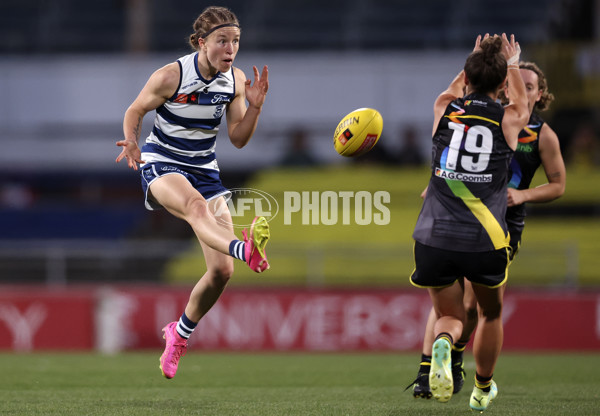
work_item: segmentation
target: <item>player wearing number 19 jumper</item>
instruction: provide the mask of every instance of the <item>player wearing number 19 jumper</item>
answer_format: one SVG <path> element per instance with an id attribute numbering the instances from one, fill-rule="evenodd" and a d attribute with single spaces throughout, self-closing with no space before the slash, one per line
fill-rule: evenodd
<path id="1" fill-rule="evenodd" d="M 414 253 L 416 267 L 411 277 L 411 283 L 418 287 L 427 288 L 438 318 L 434 326 L 436 339 L 433 345 L 429 383 L 433 397 L 442 402 L 450 400 L 453 390 L 450 353 L 454 340 L 458 340 L 462 332 L 464 318 L 463 289 L 461 285 L 454 285 L 455 280 L 462 281 L 463 276 L 472 283 L 482 314 L 474 342 L 474 352 L 476 364 L 476 379 L 470 406 L 477 410 L 484 410 L 497 393 L 492 377 L 502 343 L 502 324 L 501 320 L 502 292 L 499 288 L 506 283 L 509 251 L 509 237 L 505 218 L 507 202 L 506 187 L 510 162 L 517 144 L 518 133 L 525 127 L 529 115 L 524 85 L 518 70 L 519 47 L 512 36 L 510 42 L 504 34 L 500 36 L 477 38 L 474 50 L 467 59 L 463 70 L 437 99 L 434 106 L 432 173 L 423 205 L 413 235 L 415 240 Z M 507 79 L 511 102 L 503 108 L 496 100 Z"/>
<path id="2" fill-rule="evenodd" d="M 566 185 L 566 174 L 564 162 L 560 150 L 559 137 L 537 113 L 547 110 L 555 95 L 549 92 L 546 78 L 542 70 L 534 62 L 520 62 L 519 67 L 527 91 L 528 107 L 531 115 L 526 127 L 519 133 L 519 142 L 510 166 L 510 177 L 507 190 L 508 205 L 506 215 L 507 226 L 510 233 L 511 263 L 520 248 L 523 229 L 525 224 L 526 210 L 525 204 L 549 202 L 563 195 Z M 464 280 L 464 300 L 466 319 L 460 339 L 454 344 L 452 354 L 452 369 L 455 394 L 461 390 L 464 380 L 463 353 L 477 325 L 477 303 L 471 284 Z M 408 386 L 407 390 L 412 387 L 413 397 L 428 398 L 432 397 L 429 387 L 429 373 L 433 340 L 433 328 L 436 319 L 435 312 L 432 307 L 426 327 L 420 364 L 416 380 Z M 535 187 L 530 187 L 533 177 L 541 164 L 546 176 L 547 182 Z M 508 103 L 508 99 L 500 94 L 502 104 Z"/>

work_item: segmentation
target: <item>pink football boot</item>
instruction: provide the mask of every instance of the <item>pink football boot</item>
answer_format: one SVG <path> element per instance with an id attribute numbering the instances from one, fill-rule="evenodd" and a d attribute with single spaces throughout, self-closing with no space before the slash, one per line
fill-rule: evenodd
<path id="1" fill-rule="evenodd" d="M 245 254 L 246 262 L 252 270 L 258 273 L 268 269 L 270 267 L 265 253 L 265 247 L 270 237 L 269 225 L 264 217 L 255 217 L 250 228 L 249 237 L 245 228 L 242 232 L 245 244 Z"/>
<path id="2" fill-rule="evenodd" d="M 160 368 L 164 377 L 170 379 L 175 376 L 181 356 L 185 355 L 187 348 L 187 339 L 183 338 L 177 333 L 176 328 L 178 322 L 171 322 L 163 328 L 164 335 L 163 337 L 166 341 L 166 347 L 160 359 Z"/>

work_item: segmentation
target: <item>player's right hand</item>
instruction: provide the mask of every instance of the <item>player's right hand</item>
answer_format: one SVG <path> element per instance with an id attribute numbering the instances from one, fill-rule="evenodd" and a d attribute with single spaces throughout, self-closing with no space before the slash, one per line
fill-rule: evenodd
<path id="1" fill-rule="evenodd" d="M 124 139 L 117 142 L 116 141 L 116 145 L 123 148 L 121 152 L 116 159 L 116 163 L 118 163 L 124 158 L 126 158 L 129 167 L 137 171 L 138 169 L 138 164 L 146 163 L 141 159 L 141 152 L 136 141 Z"/>

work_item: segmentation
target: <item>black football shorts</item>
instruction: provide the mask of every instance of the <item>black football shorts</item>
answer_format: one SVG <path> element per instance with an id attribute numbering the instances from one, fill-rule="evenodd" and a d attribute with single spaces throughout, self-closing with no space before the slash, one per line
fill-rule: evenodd
<path id="1" fill-rule="evenodd" d="M 507 281 L 507 271 L 509 263 L 509 248 L 504 248 L 492 251 L 478 252 L 463 252 L 447 250 L 428 246 L 415 241 L 414 248 L 415 269 L 410 278 L 411 283 L 418 287 L 443 287 L 452 285 L 457 279 L 464 277 L 473 283 L 493 288 L 499 287 Z"/>

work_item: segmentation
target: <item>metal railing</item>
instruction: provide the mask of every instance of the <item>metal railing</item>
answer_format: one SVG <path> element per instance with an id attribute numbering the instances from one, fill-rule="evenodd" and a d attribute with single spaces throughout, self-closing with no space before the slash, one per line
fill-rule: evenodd
<path id="1" fill-rule="evenodd" d="M 42 283 L 53 286 L 74 283 L 117 283 L 140 282 L 195 282 L 198 277 L 198 267 L 204 267 L 204 261 L 197 242 L 190 240 L 113 241 L 105 240 L 50 240 L 46 241 L 0 241 L 0 283 L 18 284 L 25 283 Z M 284 285 L 292 283 L 313 287 L 334 286 L 407 286 L 408 278 L 414 266 L 411 243 L 351 245 L 340 242 L 335 243 L 291 244 L 272 244 L 269 248 L 269 257 L 272 264 L 277 262 L 277 270 L 268 273 L 259 280 L 270 286 L 274 284 Z M 530 243 L 518 255 L 510 268 L 509 281 L 511 285 L 577 287 L 580 283 L 582 268 L 599 270 L 600 264 L 582 265 L 582 254 L 577 242 L 551 243 Z M 174 278 L 168 274 L 173 272 L 167 266 L 177 262 L 184 267 L 178 267 L 179 276 Z M 598 256 L 592 256 L 595 263 L 600 263 Z M 185 262 L 194 263 L 186 267 Z M 243 268 L 239 273 L 246 273 Z"/>
<path id="2" fill-rule="evenodd" d="M 63 285 L 76 282 L 117 282 L 140 281 L 160 281 L 162 277 L 162 265 L 174 256 L 190 247 L 191 241 L 125 241 L 91 240 L 28 240 L 26 241 L 0 241 L 0 282 L 9 283 L 45 283 L 49 285 Z"/>

